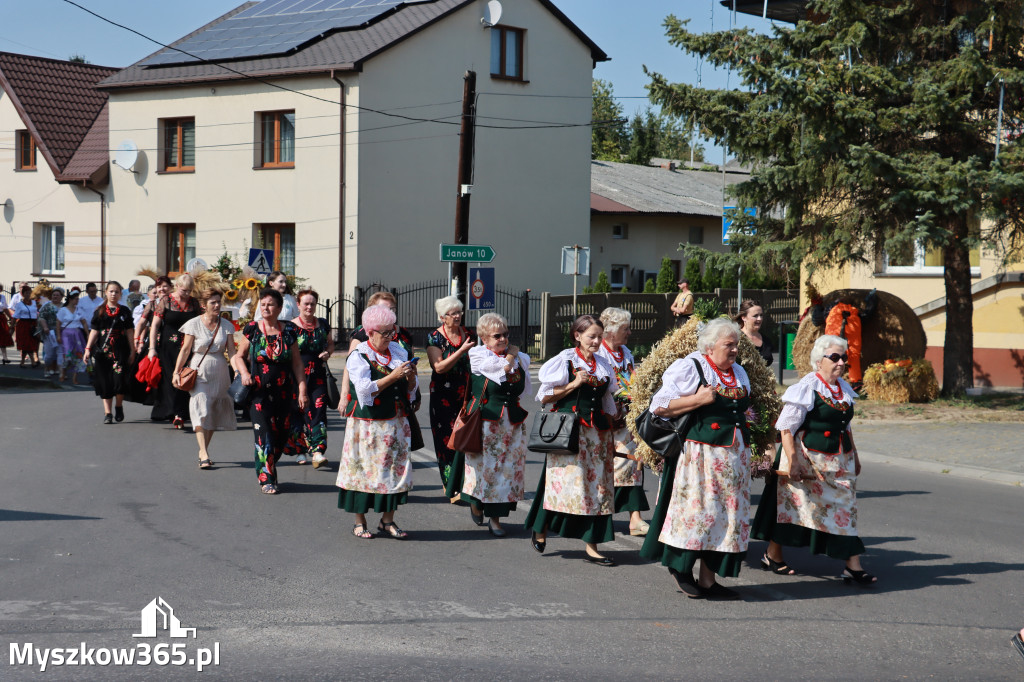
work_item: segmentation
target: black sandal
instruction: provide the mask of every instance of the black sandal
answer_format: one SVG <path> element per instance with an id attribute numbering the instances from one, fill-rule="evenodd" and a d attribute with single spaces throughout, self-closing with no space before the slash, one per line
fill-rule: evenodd
<path id="1" fill-rule="evenodd" d="M 854 570 L 847 567 L 840 576 L 846 584 L 854 582 L 862 586 L 870 586 L 877 582 L 877 577 L 863 570 Z"/>
<path id="2" fill-rule="evenodd" d="M 762 570 L 771 571 L 778 575 L 796 575 L 796 571 L 792 569 L 784 562 L 779 562 L 772 559 L 765 553 L 762 558 L 761 563 Z"/>
<path id="3" fill-rule="evenodd" d="M 211 469 L 214 464 L 212 460 L 208 458 L 206 459 L 198 458 L 199 468 L 206 470 Z"/>
<path id="4" fill-rule="evenodd" d="M 386 522 L 381 521 L 378 526 L 377 530 L 381 533 L 385 533 L 394 539 L 403 540 L 407 539 L 408 534 L 397 526 L 394 522 L 384 523 Z"/>

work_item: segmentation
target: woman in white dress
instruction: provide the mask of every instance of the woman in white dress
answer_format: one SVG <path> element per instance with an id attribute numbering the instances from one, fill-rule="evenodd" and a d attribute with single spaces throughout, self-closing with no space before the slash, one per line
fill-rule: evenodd
<path id="1" fill-rule="evenodd" d="M 659 497 L 640 556 L 659 561 L 668 568 L 679 589 L 689 598 L 738 599 L 740 594 L 718 583 L 714 576 L 737 577 L 748 546 L 750 532 L 749 513 L 750 465 L 749 438 L 745 412 L 750 406 L 750 383 L 745 371 L 736 361 L 740 327 L 730 320 L 720 317 L 708 323 L 698 335 L 697 351 L 673 363 L 663 375 L 662 386 L 652 398 L 649 410 L 660 416 L 671 419 L 693 411 L 692 425 L 678 460 L 666 460 Z M 698 579 L 694 579 L 692 570 L 699 559 L 701 565 Z"/>
<path id="2" fill-rule="evenodd" d="M 768 478 L 753 524 L 753 537 L 770 542 L 761 562 L 764 569 L 783 575 L 796 574 L 784 561 L 782 546 L 809 547 L 812 554 L 821 554 L 846 562 L 841 576 L 845 581 L 865 586 L 874 584 L 878 579 L 864 570 L 859 557 L 866 550 L 857 530 L 856 482 L 862 468 L 850 427 L 857 395 L 841 375 L 846 365 L 848 345 L 846 340 L 838 336 L 824 335 L 817 339 L 810 353 L 811 366 L 816 369 L 787 389 L 782 398 L 784 406 L 775 425 L 781 435 L 782 449 L 776 463 L 777 472 Z"/>
<path id="3" fill-rule="evenodd" d="M 189 407 L 190 418 L 198 443 L 198 464 L 200 469 L 210 469 L 214 464 L 209 455 L 209 445 L 216 430 L 235 430 L 237 426 L 233 402 L 227 391 L 230 384 L 230 378 L 225 352 L 230 356 L 234 354 L 234 326 L 220 316 L 222 294 L 218 289 L 208 288 L 201 293 L 200 304 L 203 310 L 202 314 L 187 321 L 178 329 L 183 335 L 182 346 L 175 365 L 172 380 L 174 388 L 179 388 L 179 372 L 186 366 L 197 370 L 196 383 L 190 392 Z"/>
<path id="4" fill-rule="evenodd" d="M 539 371 L 540 388 L 535 398 L 546 405 L 552 405 L 552 411 L 579 414 L 579 454 L 549 454 L 525 525 L 532 530 L 531 544 L 539 554 L 545 551 L 547 532 L 551 531 L 565 538 L 579 538 L 586 543 L 585 560 L 600 566 L 613 567 L 617 562 L 598 553 L 596 544 L 614 540 L 612 518 L 614 510 L 614 467 L 613 423 L 619 409 L 613 396 L 619 389 L 613 368 L 597 354 L 602 341 L 603 325 L 591 315 L 582 315 L 574 323 L 571 330 L 576 346 L 561 352 L 546 362 Z"/>
<path id="5" fill-rule="evenodd" d="M 644 470 L 642 465 L 632 458 L 636 445 L 623 420 L 616 422 L 614 437 L 616 455 L 614 461 L 614 513 L 629 512 L 629 530 L 631 536 L 645 536 L 650 526 L 643 519 L 640 513 L 650 509 L 644 490 Z M 628 391 L 634 375 L 634 357 L 626 344 L 631 333 L 631 314 L 622 308 L 610 307 L 602 311 L 600 319 L 604 326 L 603 341 L 597 353 L 613 367 L 619 384 L 619 392 L 614 395 L 621 415 L 628 411 L 629 403 Z"/>

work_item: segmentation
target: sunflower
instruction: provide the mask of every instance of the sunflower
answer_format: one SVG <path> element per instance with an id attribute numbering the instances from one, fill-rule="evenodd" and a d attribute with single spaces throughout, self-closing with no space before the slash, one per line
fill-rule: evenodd
<path id="1" fill-rule="evenodd" d="M 225 292 L 224 296 L 227 300 L 232 301 L 236 300 L 238 296 L 238 291 L 235 289 L 231 289 Z"/>
<path id="2" fill-rule="evenodd" d="M 235 289 L 242 289 L 245 285 L 245 280 L 238 278 L 233 280 L 232 284 Z"/>
<path id="3" fill-rule="evenodd" d="M 258 287 L 259 283 L 257 279 L 253 278 L 250 278 L 245 281 L 245 288 L 250 290 L 254 290 Z"/>

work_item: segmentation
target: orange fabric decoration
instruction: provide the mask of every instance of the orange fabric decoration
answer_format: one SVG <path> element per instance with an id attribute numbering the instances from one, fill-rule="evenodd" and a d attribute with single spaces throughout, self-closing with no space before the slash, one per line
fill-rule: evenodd
<path id="1" fill-rule="evenodd" d="M 843 303 L 838 303 L 831 309 L 826 320 L 825 334 L 840 336 L 846 339 L 849 343 L 848 356 L 849 378 L 851 382 L 860 382 L 863 378 L 861 366 L 862 336 L 861 320 L 856 307 Z M 844 319 L 844 311 L 850 314 Z M 843 325 L 845 320 L 845 329 Z"/>

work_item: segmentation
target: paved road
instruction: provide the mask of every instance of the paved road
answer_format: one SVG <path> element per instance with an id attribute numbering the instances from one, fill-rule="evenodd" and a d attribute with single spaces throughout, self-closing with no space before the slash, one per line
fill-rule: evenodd
<path id="1" fill-rule="evenodd" d="M 753 567 L 764 545 L 752 543 L 747 567 L 736 582 L 745 597 L 740 603 L 689 602 L 675 591 L 664 569 L 637 558 L 638 542 L 622 534 L 606 551 L 622 564 L 607 570 L 581 562 L 582 543 L 552 538 L 545 556 L 536 556 L 520 528 L 501 541 L 472 525 L 467 511 L 444 502 L 430 452 L 417 453 L 416 487 L 397 519 L 414 539 L 361 541 L 348 535 L 352 519 L 337 509 L 333 474 L 285 463 L 281 468 L 283 496 L 259 495 L 251 462 L 251 431 L 218 434 L 213 444 L 216 471 L 197 470 L 193 436 L 147 422 L 139 406 L 129 405 L 125 424 L 102 427 L 99 400 L 85 392 L 0 390 L 0 462 L 4 471 L 0 523 L 0 643 L 54 647 L 131 647 L 140 642 L 140 610 L 159 595 L 173 606 L 184 627 L 198 627 L 198 638 L 185 640 L 189 653 L 219 643 L 220 665 L 205 672 L 224 679 L 623 679 L 736 678 L 755 679 L 1022 679 L 1024 667 L 1008 640 L 1024 623 L 1023 489 L 874 463 L 861 478 L 861 526 L 868 549 L 866 564 L 883 578 L 878 588 L 863 591 L 837 581 L 838 563 L 793 550 L 788 559 L 806 575 L 797 579 L 766 574 Z M 135 679 L 195 673 L 136 666 L 130 669 L 56 667 L 39 679 Z M 29 666 L 13 666 L 0 660 L 0 678 L 30 676 Z M 332 421 L 330 455 L 336 461 L 342 433 Z M 531 459 L 526 478 L 536 482 L 541 462 Z M 522 523 L 525 504 L 512 518 Z"/>

